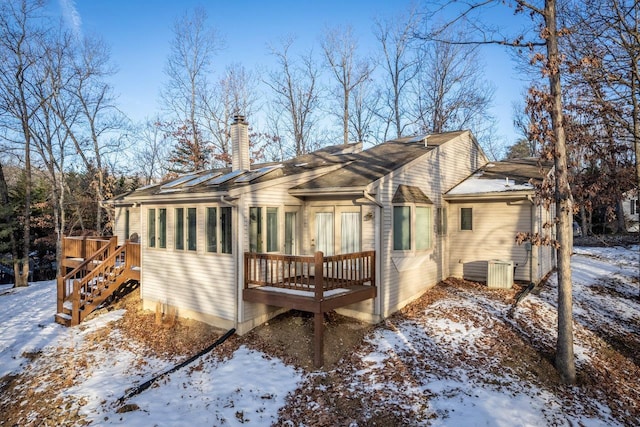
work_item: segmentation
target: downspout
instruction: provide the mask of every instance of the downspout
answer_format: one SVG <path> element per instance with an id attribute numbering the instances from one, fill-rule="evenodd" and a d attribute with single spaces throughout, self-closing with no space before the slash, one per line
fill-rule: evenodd
<path id="1" fill-rule="evenodd" d="M 531 233 L 533 236 L 535 224 L 535 203 L 532 196 L 527 196 L 527 199 L 531 202 L 530 217 L 530 227 Z M 533 283 L 533 246 L 532 242 L 529 242 L 529 274 L 530 284 Z"/>
<path id="2" fill-rule="evenodd" d="M 376 205 L 381 208 L 383 208 L 383 205 L 379 202 L 370 194 L 365 190 L 363 192 L 363 196 L 370 201 Z"/>
<path id="3" fill-rule="evenodd" d="M 227 199 L 227 195 L 223 195 L 221 196 L 220 197 L 220 203 L 233 207 L 237 207 L 237 204 L 233 203 L 233 201 L 229 199 Z"/>
<path id="4" fill-rule="evenodd" d="M 241 271 L 244 272 L 244 255 L 242 249 L 242 243 L 244 240 L 243 230 L 244 218 L 242 211 L 238 205 L 233 206 L 238 214 L 235 215 L 236 221 L 234 225 L 238 235 L 236 241 L 236 257 L 235 270 L 236 284 L 237 288 L 235 294 L 234 325 L 234 329 L 238 330 L 239 324 L 239 320 L 241 297 L 244 287 L 244 275 L 241 279 Z"/>
<path id="5" fill-rule="evenodd" d="M 235 275 L 235 285 L 236 289 L 234 293 L 234 330 L 237 330 L 239 325 L 238 319 L 240 310 L 239 306 L 240 302 L 240 295 L 243 289 L 244 277 L 242 281 L 242 285 L 240 285 L 240 277 L 241 265 L 243 265 L 243 260 L 242 245 L 243 237 L 241 234 L 242 227 L 238 226 L 244 223 L 243 218 L 241 221 L 241 210 L 238 205 L 227 198 L 227 194 L 220 196 L 220 203 L 232 207 L 232 213 L 234 209 L 237 213 L 232 216 L 232 230 L 237 230 L 237 233 L 235 241 L 235 247 L 232 251 L 236 261 L 234 262 L 235 266 L 234 277 Z"/>
<path id="6" fill-rule="evenodd" d="M 370 201 L 378 207 L 374 220 L 376 221 L 376 230 L 374 233 L 374 241 L 376 256 L 376 270 L 375 272 L 378 283 L 376 284 L 378 296 L 375 300 L 375 306 L 374 310 L 381 319 L 383 317 L 382 308 L 383 307 L 382 300 L 383 295 L 381 286 L 379 285 L 382 278 L 381 269 L 382 229 L 382 215 L 383 205 L 379 202 L 370 194 L 366 190 L 362 193 L 366 199 Z"/>

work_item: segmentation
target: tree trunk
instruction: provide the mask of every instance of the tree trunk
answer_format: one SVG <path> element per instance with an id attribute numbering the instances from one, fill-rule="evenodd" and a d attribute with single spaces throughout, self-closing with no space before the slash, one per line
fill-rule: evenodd
<path id="1" fill-rule="evenodd" d="M 12 223 L 9 211 L 2 220 L 5 225 L 12 228 L 9 232 L 10 247 L 13 261 L 14 273 L 14 286 L 25 286 L 21 283 L 17 284 L 20 277 L 20 267 L 17 243 L 15 237 Z M 5 206 L 9 207 L 9 193 L 3 171 L 2 164 L 0 164 L 0 203 Z"/>
<path id="2" fill-rule="evenodd" d="M 590 218 L 587 211 L 584 206 L 585 205 L 581 205 L 580 208 L 581 224 L 581 228 L 582 236 L 586 236 L 590 234 L 590 229 L 589 224 Z"/>
<path id="3" fill-rule="evenodd" d="M 14 272 L 16 273 L 14 287 L 24 287 L 28 286 L 29 270 L 29 260 L 31 232 L 30 228 L 31 210 L 31 192 L 32 180 L 30 154 L 31 154 L 31 131 L 28 124 L 28 115 L 23 111 L 23 132 L 25 139 L 24 159 L 25 165 L 25 188 L 23 235 L 22 259 L 18 259 L 14 258 Z M 25 98 L 22 96 L 23 105 L 27 105 Z"/>
<path id="4" fill-rule="evenodd" d="M 626 221 L 625 217 L 623 204 L 623 200 L 617 200 L 616 203 L 616 210 L 617 228 L 617 232 L 620 234 L 626 234 L 627 232 Z"/>
<path id="5" fill-rule="evenodd" d="M 635 60 L 632 60 L 631 67 L 632 72 L 631 81 L 632 120 L 632 129 L 634 142 L 635 154 L 636 178 L 636 184 L 639 191 L 638 195 L 640 196 L 640 107 L 637 93 L 639 88 L 637 86 L 639 80 L 640 82 L 639 68 L 636 55 Z M 636 29 L 637 31 L 637 24 Z"/>
<path id="6" fill-rule="evenodd" d="M 564 384 L 575 384 L 576 378 L 573 344 L 572 296 L 571 259 L 572 247 L 571 247 L 573 207 L 568 178 L 566 140 L 563 119 L 561 85 L 559 68 L 560 64 L 556 23 L 556 0 L 546 0 L 544 12 L 545 23 L 548 31 L 546 42 L 550 91 L 552 99 L 551 116 L 555 140 L 555 196 L 557 223 L 557 239 L 560 246 L 558 250 L 558 333 L 556 351 L 556 367 Z"/>
<path id="7" fill-rule="evenodd" d="M 343 142 L 346 147 L 349 142 L 348 128 L 349 126 L 349 95 L 348 91 L 345 91 L 344 101 L 343 110 L 344 108 L 343 115 Z"/>

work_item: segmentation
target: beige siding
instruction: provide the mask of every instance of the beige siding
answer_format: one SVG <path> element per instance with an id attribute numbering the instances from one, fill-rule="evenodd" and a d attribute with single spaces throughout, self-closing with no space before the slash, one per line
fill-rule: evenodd
<path id="1" fill-rule="evenodd" d="M 516 232 L 527 232 L 531 230 L 531 213 L 534 208 L 528 200 L 512 202 L 487 202 L 465 203 L 449 203 L 450 276 L 463 277 L 471 280 L 486 281 L 487 267 L 487 262 L 494 259 L 512 261 L 516 267 L 514 280 L 529 281 L 531 272 L 535 277 L 537 268 L 534 258 L 532 268 L 530 245 L 526 244 L 519 245 L 515 242 Z M 472 208 L 472 230 L 460 230 L 460 208 Z"/>
<path id="2" fill-rule="evenodd" d="M 555 249 L 550 246 L 539 246 L 536 251 L 537 255 L 537 268 L 533 279 L 537 282 L 540 280 L 555 267 Z M 536 207 L 537 212 L 536 219 L 536 231 L 540 233 L 545 233 L 544 223 L 551 223 L 551 219 L 555 216 L 554 208 L 555 204 L 551 206 L 551 211 L 546 210 L 544 207 L 540 206 Z M 555 239 L 555 234 L 550 235 Z"/>
<path id="3" fill-rule="evenodd" d="M 207 206 L 218 206 L 220 205 L 201 203 L 203 204 L 145 205 L 142 210 L 142 226 L 146 231 L 147 223 L 147 208 L 167 208 L 167 249 L 149 248 L 147 238 L 141 239 L 142 259 L 141 295 L 143 299 L 170 305 L 178 308 L 178 315 L 190 311 L 210 317 L 234 321 L 235 316 L 236 280 L 235 255 L 207 253 L 205 245 L 205 210 Z M 195 207 L 197 211 L 197 251 L 174 250 L 175 207 Z"/>
<path id="4" fill-rule="evenodd" d="M 141 236 L 140 221 L 140 213 L 141 211 L 139 206 L 133 207 L 124 207 L 120 206 L 115 208 L 115 222 L 114 235 L 118 237 L 118 244 L 123 244 L 125 240 L 131 237 L 135 233 L 139 236 Z M 126 235 L 126 211 L 129 210 L 129 236 Z"/>
<path id="5" fill-rule="evenodd" d="M 380 294 L 383 316 L 389 315 L 420 295 L 424 291 L 449 275 L 445 261 L 447 239 L 436 236 L 436 208 L 445 206 L 441 196 L 488 161 L 467 133 L 442 145 L 416 161 L 380 180 L 378 190 L 378 199 L 383 205 L 381 230 L 380 285 Z M 404 253 L 393 251 L 392 218 L 393 205 L 391 202 L 394 194 L 400 184 L 417 186 L 434 202 L 432 214 L 433 220 L 432 238 L 434 243 L 431 250 L 413 253 Z"/>
<path id="6" fill-rule="evenodd" d="M 244 194 L 238 204 L 238 209 L 241 210 L 243 220 L 240 239 L 242 243 L 243 252 L 249 251 L 249 211 L 250 207 L 277 207 L 279 220 L 278 223 L 278 244 L 280 248 L 280 252 L 284 252 L 284 219 L 286 210 L 294 210 L 302 204 L 300 200 L 288 194 L 288 188 L 296 184 L 289 181 L 276 185 L 272 185 L 253 192 Z M 239 323 L 247 323 L 252 327 L 266 320 L 277 313 L 278 308 L 261 304 L 246 302 L 240 299 L 241 305 Z M 302 222 L 302 211 L 299 210 L 297 221 L 300 225 Z M 239 277 L 239 285 L 241 289 L 245 278 Z M 240 276 L 242 275 L 244 269 L 240 268 Z M 266 242 L 263 242 L 263 247 L 266 247 Z M 301 229 L 299 226 L 299 231 L 301 234 Z"/>

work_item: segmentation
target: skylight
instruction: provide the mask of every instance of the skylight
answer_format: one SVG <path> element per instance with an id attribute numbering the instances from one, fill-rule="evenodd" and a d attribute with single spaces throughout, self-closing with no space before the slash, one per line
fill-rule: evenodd
<path id="1" fill-rule="evenodd" d="M 240 170 L 233 171 L 213 179 L 207 183 L 209 184 L 207 185 L 218 185 L 224 183 L 241 175 L 247 171 L 243 170 L 238 169 Z"/>
<path id="2" fill-rule="evenodd" d="M 184 183 L 189 180 L 193 179 L 196 174 L 196 172 L 183 175 L 161 186 L 160 189 L 163 190 L 175 187 Z"/>
<path id="3" fill-rule="evenodd" d="M 203 175 L 199 177 L 187 182 L 184 187 L 191 187 L 199 184 L 208 180 L 219 176 L 223 174 L 222 173 L 218 171 L 214 172 L 210 172 Z"/>
<path id="4" fill-rule="evenodd" d="M 235 181 L 239 183 L 242 182 L 249 182 L 262 176 L 273 170 L 278 169 L 283 167 L 282 163 L 277 165 L 267 166 L 263 167 L 251 172 Z"/>

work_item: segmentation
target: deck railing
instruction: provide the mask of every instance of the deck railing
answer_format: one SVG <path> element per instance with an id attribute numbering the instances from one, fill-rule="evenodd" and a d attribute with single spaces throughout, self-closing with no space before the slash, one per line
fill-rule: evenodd
<path id="1" fill-rule="evenodd" d="M 83 258 L 82 262 L 68 273 L 63 270 L 63 274 L 57 277 L 57 313 L 62 312 L 64 302 L 75 294 L 74 285 L 82 282 L 101 270 L 104 265 L 112 264 L 115 266 L 124 267 L 124 271 L 129 271 L 136 267 L 140 267 L 140 244 L 127 241 L 118 251 L 116 237 L 106 238 L 85 238 L 64 237 L 63 252 L 68 254 L 70 258 Z M 77 256 L 94 248 L 98 249 L 84 257 Z"/>
<path id="2" fill-rule="evenodd" d="M 104 238 L 87 238 L 63 237 L 63 261 L 62 274 L 57 277 L 57 311 L 61 313 L 64 302 L 73 292 L 73 282 L 84 277 L 95 267 L 107 259 L 116 248 L 117 238 L 113 237 L 108 239 Z M 81 259 L 80 264 L 68 273 L 64 263 L 65 258 L 76 258 Z M 96 248 L 93 252 L 87 252 L 88 250 Z"/>
<path id="3" fill-rule="evenodd" d="M 129 269 L 137 267 L 141 267 L 140 244 L 132 242 L 127 240 L 125 244 L 126 248 L 125 255 L 125 263 L 127 268 Z"/>
<path id="4" fill-rule="evenodd" d="M 115 245 L 115 237 L 111 237 L 77 236 L 63 236 L 62 251 L 62 258 L 79 258 L 84 259 L 96 253 L 98 250 L 107 245 Z"/>
<path id="5" fill-rule="evenodd" d="M 316 252 L 314 256 L 302 256 L 254 253 L 244 253 L 244 288 L 247 289 L 265 286 L 287 289 L 313 292 L 316 300 L 324 299 L 324 293 L 331 290 L 366 285 L 375 286 L 375 251 L 361 252 L 328 256 L 324 256 L 322 252 Z"/>

